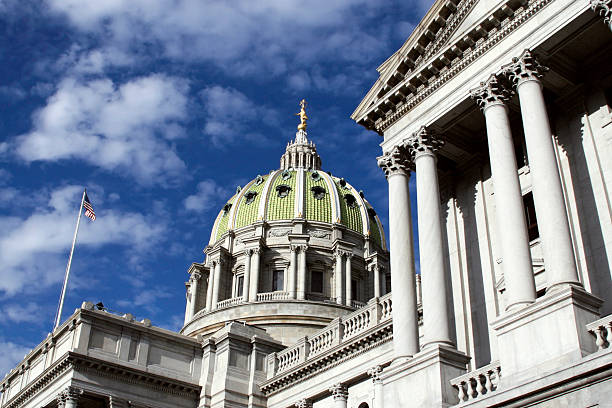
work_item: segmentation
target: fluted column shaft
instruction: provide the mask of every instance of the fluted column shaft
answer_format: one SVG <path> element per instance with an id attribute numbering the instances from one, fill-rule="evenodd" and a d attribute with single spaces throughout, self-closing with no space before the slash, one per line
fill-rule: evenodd
<path id="1" fill-rule="evenodd" d="M 306 299 L 306 284 L 307 266 L 306 259 L 307 245 L 301 245 L 299 249 L 300 249 L 299 253 L 298 276 L 298 280 L 297 297 L 300 301 Z"/>
<path id="2" fill-rule="evenodd" d="M 343 273 L 343 259 L 341 251 L 336 251 L 335 257 L 336 256 L 335 264 L 336 272 L 335 270 L 336 296 L 336 302 L 339 304 L 344 304 L 344 286 L 343 282 L 344 278 Z"/>
<path id="3" fill-rule="evenodd" d="M 251 262 L 252 263 L 251 268 L 250 286 L 249 295 L 249 301 L 254 302 L 257 300 L 258 287 L 260 270 L 260 262 L 261 248 L 257 248 L 253 250 Z"/>
<path id="4" fill-rule="evenodd" d="M 504 277 L 507 295 L 506 310 L 512 310 L 534 302 L 536 297 L 535 286 L 528 236 L 521 191 L 519 182 L 513 140 L 507 110 L 505 103 L 508 95 L 493 76 L 478 89 L 472 91 L 472 95 L 476 98 L 484 113 L 486 124 L 491 170 L 493 180 L 498 230 L 497 235 L 501 243 Z"/>
<path id="5" fill-rule="evenodd" d="M 206 298 L 206 310 L 211 312 L 212 308 L 213 287 L 214 285 L 214 271 L 215 265 L 213 262 L 213 271 L 209 271 L 208 278 L 208 282 Z"/>
<path id="6" fill-rule="evenodd" d="M 213 284 L 214 284 L 212 298 L 212 309 L 217 309 L 217 304 L 219 300 L 220 285 L 221 273 L 222 260 L 218 259 L 215 263 L 214 275 Z"/>
<path id="7" fill-rule="evenodd" d="M 439 189 L 435 151 L 442 145 L 441 141 L 425 128 L 422 128 L 408 140 L 416 167 L 416 179 L 420 264 L 424 333 L 424 346 L 438 344 L 451 344 L 447 299 L 447 278 L 442 256 L 444 252 L 443 245 Z"/>
<path id="8" fill-rule="evenodd" d="M 298 255 L 298 248 L 294 245 L 292 245 L 290 251 L 291 249 L 291 257 L 289 269 L 288 285 L 287 285 L 290 298 L 295 299 L 297 298 L 297 281 L 298 259 L 297 261 Z"/>
<path id="9" fill-rule="evenodd" d="M 346 254 L 345 266 L 346 296 L 346 305 L 350 307 L 352 304 L 353 298 L 352 275 L 352 269 L 351 262 L 352 254 L 348 253 L 350 254 Z"/>
<path id="10" fill-rule="evenodd" d="M 548 288 L 566 283 L 579 284 L 570 230 L 553 141 L 540 78 L 544 70 L 532 56 L 528 50 L 521 57 L 514 60 L 510 67 L 511 77 L 516 85 L 519 98 L 533 187 L 533 195 L 539 231 L 543 249 Z"/>
<path id="11" fill-rule="evenodd" d="M 396 146 L 393 150 L 378 158 L 378 164 L 385 172 L 389 186 L 390 265 L 393 296 L 393 309 L 394 359 L 409 357 L 419 352 L 417 309 L 416 299 L 414 255 L 409 184 L 411 163 L 408 158 L 408 153 L 405 146 Z"/>
<path id="12" fill-rule="evenodd" d="M 380 297 L 381 295 L 381 282 L 380 269 L 378 265 L 373 265 L 375 266 L 372 266 L 373 271 L 374 287 L 374 297 Z"/>
<path id="13" fill-rule="evenodd" d="M 251 270 L 252 250 L 245 250 L 245 266 L 244 273 L 243 290 L 242 297 L 245 302 L 249 301 L 250 284 L 251 274 Z"/>

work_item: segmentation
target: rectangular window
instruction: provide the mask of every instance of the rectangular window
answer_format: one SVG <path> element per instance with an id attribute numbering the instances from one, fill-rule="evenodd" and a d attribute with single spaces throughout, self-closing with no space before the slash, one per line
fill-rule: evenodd
<path id="1" fill-rule="evenodd" d="M 532 241 L 539 237 L 539 234 L 533 198 L 533 194 L 530 192 L 523 196 L 523 201 L 525 212 L 526 222 L 528 230 L 529 241 Z"/>
<path id="2" fill-rule="evenodd" d="M 311 292 L 318 293 L 323 293 L 323 272 L 321 271 L 312 271 L 311 274 Z"/>
<path id="3" fill-rule="evenodd" d="M 273 275 L 272 290 L 275 291 L 283 291 L 284 289 L 284 271 L 282 270 L 275 270 L 273 271 Z"/>
<path id="4" fill-rule="evenodd" d="M 357 280 L 353 279 L 351 279 L 351 299 L 356 300 L 360 300 L 358 299 L 357 298 L 358 289 L 357 287 L 358 283 Z"/>
<path id="5" fill-rule="evenodd" d="M 236 293 L 235 297 L 238 297 L 243 296 L 244 284 L 244 276 L 242 275 L 238 275 L 236 281 Z"/>
<path id="6" fill-rule="evenodd" d="M 391 277 L 390 273 L 386 273 L 384 277 L 385 281 L 386 293 L 392 292 L 391 291 Z"/>

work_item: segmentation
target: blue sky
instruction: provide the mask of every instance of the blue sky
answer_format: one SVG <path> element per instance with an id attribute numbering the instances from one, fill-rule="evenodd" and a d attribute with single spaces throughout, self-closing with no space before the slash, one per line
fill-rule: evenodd
<path id="1" fill-rule="evenodd" d="M 364 193 L 387 224 L 387 184 L 376 164 L 381 138 L 350 121 L 349 116 L 377 77 L 376 67 L 399 48 L 431 4 L 431 0 L 398 1 L 352 0 L 263 0 L 259 1 L 141 0 L 0 0 L 0 275 L 0 372 L 7 371 L 50 332 L 71 242 L 82 189 L 86 186 L 98 218 L 95 222 L 83 219 L 73 263 L 64 319 L 84 300 L 103 301 L 109 308 L 151 319 L 155 325 L 177 330 L 184 315 L 186 270 L 192 262 L 201 262 L 215 214 L 237 186 L 278 167 L 286 142 L 295 135 L 299 99 L 308 99 L 309 136 L 317 145 L 324 169 L 345 178 Z"/>

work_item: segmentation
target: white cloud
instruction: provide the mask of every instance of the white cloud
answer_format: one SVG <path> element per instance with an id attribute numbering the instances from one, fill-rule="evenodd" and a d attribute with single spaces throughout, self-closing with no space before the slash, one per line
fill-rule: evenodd
<path id="1" fill-rule="evenodd" d="M 63 276 L 67 254 L 71 244 L 75 219 L 75 203 L 79 202 L 82 191 L 81 186 L 67 186 L 51 192 L 47 197 L 47 205 L 41 204 L 34 213 L 26 217 L 0 216 L 0 291 L 10 295 L 22 292 L 35 292 L 43 290 L 50 285 L 60 282 Z M 128 247 L 134 256 L 140 252 L 144 252 L 160 241 L 165 230 L 163 221 L 146 217 L 138 213 L 97 209 L 98 219 L 93 223 L 81 222 L 78 243 L 79 247 L 97 248 L 104 245 L 115 244 Z"/>
<path id="2" fill-rule="evenodd" d="M 2 353 L 0 353 L 0 378 L 4 377 L 4 373 L 8 373 L 11 369 L 15 368 L 16 364 L 20 362 L 27 353 L 31 351 L 31 349 L 27 347 L 9 341 L 5 341 L 0 338 L 0 350 L 2 350 Z"/>
<path id="3" fill-rule="evenodd" d="M 202 132 L 210 138 L 211 142 L 217 147 L 226 147 L 237 141 L 249 140 L 267 143 L 267 138 L 260 134 L 253 132 L 250 127 L 254 122 L 262 123 L 268 126 L 275 126 L 278 122 L 277 115 L 275 111 L 252 102 L 248 97 L 239 91 L 230 87 L 226 88 L 219 86 L 211 86 L 202 90 L 201 94 L 204 104 L 205 117 L 206 121 Z"/>
<path id="4" fill-rule="evenodd" d="M 40 304 L 30 302 L 26 304 L 19 303 L 9 304 L 5 304 L 2 315 L 0 319 L 17 323 L 27 322 L 30 323 L 41 322 L 47 314 L 48 309 L 44 309 Z"/>
<path id="5" fill-rule="evenodd" d="M 187 118 L 187 85 L 179 79 L 154 74 L 149 76 L 137 78 L 119 85 L 107 79 L 98 79 L 83 83 L 73 78 L 64 79 L 59 85 L 57 91 L 47 101 L 47 105 L 34 115 L 34 127 L 32 131 L 17 138 L 15 148 L 18 155 L 28 162 L 79 159 L 109 171 L 118 171 L 132 176 L 144 184 L 167 181 L 181 176 L 186 166 L 173 149 L 169 141 L 182 135 L 181 122 Z"/>
<path id="6" fill-rule="evenodd" d="M 129 300 L 119 300 L 117 303 L 120 307 L 132 309 L 141 308 L 152 314 L 156 314 L 160 310 L 159 303 L 159 299 L 165 299 L 175 297 L 167 289 L 161 288 L 155 288 L 151 289 L 145 289 L 136 294 Z"/>
<path id="7" fill-rule="evenodd" d="M 213 180 L 205 180 L 197 184 L 197 192 L 194 194 L 187 197 L 184 201 L 184 206 L 186 210 L 197 212 L 205 212 L 217 208 L 219 202 L 226 199 L 228 195 L 228 191 L 220 186 Z"/>
<path id="8" fill-rule="evenodd" d="M 296 62 L 310 64 L 322 56 L 332 56 L 338 59 L 362 64 L 382 57 L 377 55 L 388 36 L 383 25 L 362 24 L 371 10 L 381 8 L 380 2 L 364 0 L 312 0 L 306 4 L 299 0 L 239 0 L 230 2 L 194 0 L 113 0 L 99 1 L 92 4 L 78 0 L 48 0 L 51 10 L 66 15 L 74 26 L 85 32 L 103 35 L 104 46 L 127 50 L 132 49 L 144 39 L 167 57 L 184 60 L 211 61 L 230 74 L 243 75 L 265 72 L 274 76 L 290 71 Z M 374 30 L 375 36 L 366 32 Z"/>

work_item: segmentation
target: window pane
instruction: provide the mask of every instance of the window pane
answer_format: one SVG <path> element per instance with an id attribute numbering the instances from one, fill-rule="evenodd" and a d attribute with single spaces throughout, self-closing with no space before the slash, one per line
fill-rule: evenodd
<path id="1" fill-rule="evenodd" d="M 311 292 L 319 293 L 323 293 L 323 272 L 319 271 L 312 271 L 311 274 Z"/>
<path id="2" fill-rule="evenodd" d="M 276 270 L 274 271 L 273 272 L 273 285 L 272 290 L 275 291 L 280 291 L 284 290 L 284 271 L 282 270 Z"/>
<path id="3" fill-rule="evenodd" d="M 239 276 L 238 275 L 237 280 L 236 297 L 243 296 L 244 282 L 244 276 Z"/>

